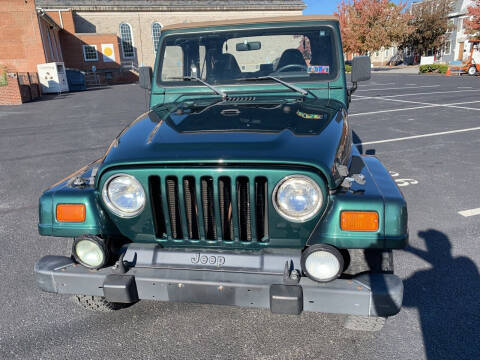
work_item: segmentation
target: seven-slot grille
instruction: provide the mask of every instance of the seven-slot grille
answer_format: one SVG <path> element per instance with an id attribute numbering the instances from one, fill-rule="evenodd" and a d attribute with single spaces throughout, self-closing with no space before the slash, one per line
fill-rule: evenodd
<path id="1" fill-rule="evenodd" d="M 156 238 L 168 238 L 179 240 L 241 241 L 246 242 L 268 242 L 268 182 L 266 177 L 251 177 L 241 176 L 237 177 L 223 176 L 218 177 L 206 176 L 185 176 L 181 177 L 173 176 L 149 176 L 149 189 L 153 215 Z"/>

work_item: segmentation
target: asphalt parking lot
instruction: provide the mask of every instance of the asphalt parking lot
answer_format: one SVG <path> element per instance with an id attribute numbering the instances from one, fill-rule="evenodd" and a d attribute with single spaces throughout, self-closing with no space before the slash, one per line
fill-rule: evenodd
<path id="1" fill-rule="evenodd" d="M 125 85 L 81 93 L 68 94 L 16 107 L 0 107 L 0 334 L 0 358 L 7 359 L 109 359 L 113 358 L 168 359 L 480 359 L 480 190 L 480 78 L 381 74 L 374 74 L 371 81 L 360 85 L 352 103 L 350 115 L 355 141 L 362 152 L 376 155 L 391 172 L 407 199 L 409 207 L 410 247 L 395 253 L 396 273 L 404 280 L 405 290 L 404 306 L 400 314 L 388 320 L 381 332 L 354 332 L 343 328 L 344 316 L 323 314 L 303 313 L 300 317 L 273 315 L 269 311 L 194 304 L 180 304 L 143 301 L 125 310 L 106 314 L 90 313 L 75 305 L 66 297 L 41 292 L 36 288 L 33 271 L 33 263 L 43 255 L 64 253 L 68 248 L 65 239 L 39 236 L 37 232 L 37 202 L 42 190 L 88 162 L 101 156 L 112 139 L 128 123 L 145 110 L 144 92 L 135 85 Z"/>

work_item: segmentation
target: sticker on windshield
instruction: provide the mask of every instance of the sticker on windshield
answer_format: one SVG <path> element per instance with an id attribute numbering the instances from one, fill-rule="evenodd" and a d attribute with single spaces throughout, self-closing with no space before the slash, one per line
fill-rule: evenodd
<path id="1" fill-rule="evenodd" d="M 308 67 L 308 73 L 321 74 L 329 74 L 329 66 L 315 65 Z"/>
<path id="2" fill-rule="evenodd" d="M 305 118 L 303 119 L 308 119 L 319 120 L 323 118 L 323 114 L 318 114 L 306 113 L 299 111 L 297 111 L 296 114 L 300 117 Z"/>

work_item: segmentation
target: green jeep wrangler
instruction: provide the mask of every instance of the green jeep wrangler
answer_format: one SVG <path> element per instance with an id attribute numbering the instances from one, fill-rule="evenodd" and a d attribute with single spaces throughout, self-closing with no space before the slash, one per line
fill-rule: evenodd
<path id="1" fill-rule="evenodd" d="M 352 61 L 351 88 L 347 85 L 338 19 L 331 16 L 300 16 L 173 25 L 165 27 L 160 38 L 154 71 L 146 67 L 140 68 L 140 85 L 151 93 L 149 110 L 131 123 L 112 142 L 105 155 L 48 189 L 40 198 L 38 228 L 41 235 L 74 238 L 72 250 L 68 256 L 45 256 L 35 264 L 37 284 L 44 291 L 72 295 L 85 307 L 102 311 L 120 309 L 141 299 L 230 305 L 271 309 L 273 313 L 299 314 L 303 311 L 349 314 L 363 320 L 382 319 L 400 312 L 403 295 L 402 281 L 393 274 L 392 249 L 404 248 L 408 239 L 406 202 L 388 172 L 376 158 L 361 155 L 352 143 L 352 133 L 347 114 L 351 95 L 359 81 L 370 79 L 370 61 L 368 57 L 357 57 Z"/>

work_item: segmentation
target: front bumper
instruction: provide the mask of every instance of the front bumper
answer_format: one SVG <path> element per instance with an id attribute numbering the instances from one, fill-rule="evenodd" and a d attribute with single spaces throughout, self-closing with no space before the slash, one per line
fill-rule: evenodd
<path id="1" fill-rule="evenodd" d="M 38 286 L 44 291 L 65 294 L 78 294 L 96 296 L 103 296 L 108 300 L 114 302 L 134 302 L 141 299 L 228 305 L 259 308 L 268 308 L 277 313 L 298 314 L 305 311 L 373 316 L 392 316 L 400 311 L 403 297 L 403 285 L 401 280 L 393 274 L 373 273 L 361 274 L 352 279 L 340 279 L 327 283 L 318 283 L 302 276 L 297 284 L 286 282 L 284 275 L 277 272 L 227 269 L 229 270 L 178 268 L 165 267 L 161 268 L 136 266 L 131 268 L 124 274 L 120 274 L 110 267 L 94 271 L 77 264 L 68 257 L 58 256 L 45 256 L 35 264 L 35 272 Z"/>

